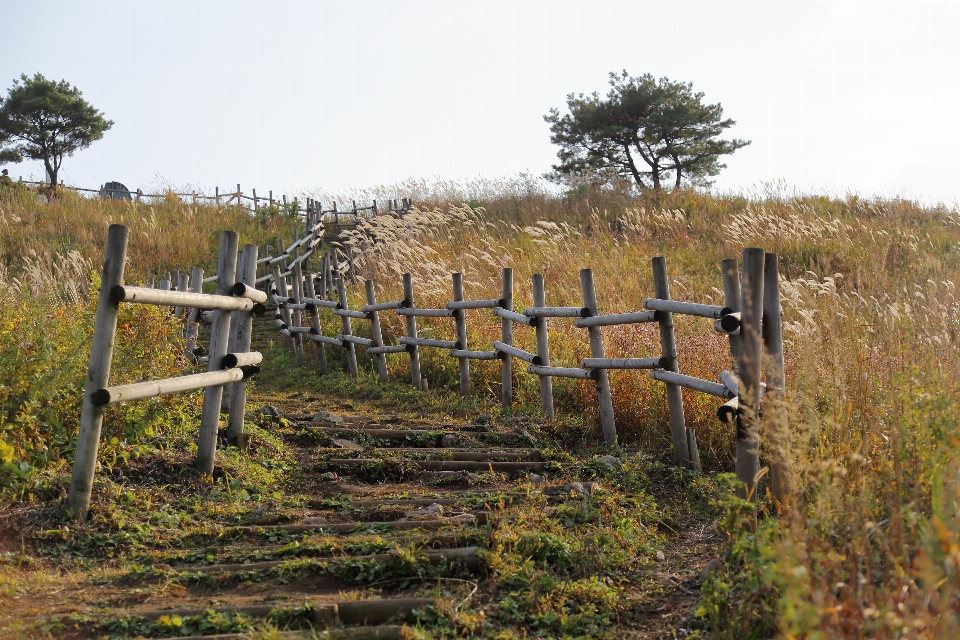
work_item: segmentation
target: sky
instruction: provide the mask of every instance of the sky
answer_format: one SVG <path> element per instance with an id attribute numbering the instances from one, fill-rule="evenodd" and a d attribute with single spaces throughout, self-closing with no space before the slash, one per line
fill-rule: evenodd
<path id="1" fill-rule="evenodd" d="M 543 116 L 553 107 L 564 108 L 567 93 L 606 92 L 609 71 L 624 71 L 689 82 L 738 123 L 726 133 L 753 142 L 729 157 L 713 188 L 722 192 L 762 193 L 771 185 L 804 193 L 897 195 L 956 206 L 960 192 L 960 37 L 960 2 L 878 1 L 667 1 L 362 1 L 125 0 L 121 2 L 0 0 L 0 96 L 22 72 L 70 81 L 115 124 L 99 142 L 65 160 L 61 176 L 70 185 L 96 188 L 114 179 L 134 188 L 165 183 L 211 191 L 257 188 L 258 195 L 359 189 L 417 178 L 457 180 L 547 173 L 557 157 Z M 40 162 L 6 166 L 13 176 L 43 178 Z"/>

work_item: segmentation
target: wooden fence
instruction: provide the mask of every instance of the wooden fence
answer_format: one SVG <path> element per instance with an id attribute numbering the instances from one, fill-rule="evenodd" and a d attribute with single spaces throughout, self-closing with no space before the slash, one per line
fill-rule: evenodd
<path id="1" fill-rule="evenodd" d="M 470 360 L 500 360 L 502 368 L 501 399 L 504 408 L 512 405 L 512 368 L 514 358 L 526 363 L 526 372 L 539 378 L 541 408 L 548 417 L 554 416 L 552 378 L 559 377 L 593 380 L 597 391 L 600 421 L 606 446 L 616 446 L 617 438 L 608 370 L 648 370 L 652 379 L 663 382 L 669 411 L 674 456 L 678 465 L 700 470 L 695 430 L 686 425 L 680 388 L 686 388 L 723 399 L 716 413 L 719 420 L 736 426 L 736 468 L 743 498 L 754 499 L 759 471 L 759 431 L 761 412 L 771 425 L 770 460 L 772 492 L 778 505 L 789 501 L 790 489 L 782 441 L 787 428 L 777 255 L 758 248 L 744 249 L 742 274 L 736 259 L 722 261 L 724 306 L 671 300 L 664 257 L 651 259 L 655 297 L 643 300 L 641 309 L 601 315 L 590 268 L 579 270 L 583 307 L 548 307 L 542 274 L 532 275 L 532 305 L 521 309 L 513 298 L 513 270 L 502 269 L 502 289 L 496 298 L 465 300 L 461 273 L 451 273 L 452 299 L 439 309 L 417 308 L 410 273 L 402 276 L 404 299 L 379 303 L 375 298 L 373 281 L 365 281 L 367 304 L 350 310 L 344 286 L 353 269 L 344 272 L 336 263 L 336 253 L 324 257 L 319 273 L 310 274 L 296 261 L 290 270 L 273 269 L 271 294 L 277 305 L 275 322 L 297 360 L 302 361 L 303 338 L 317 345 L 321 374 L 328 371 L 327 345 L 343 348 L 347 369 L 354 377 L 358 371 L 356 347 L 361 347 L 375 360 L 380 380 L 387 379 L 386 355 L 407 353 L 412 385 L 423 390 L 428 386 L 420 371 L 419 350 L 425 348 L 442 349 L 458 361 L 461 395 L 470 395 Z M 720 371 L 716 382 L 681 374 L 672 319 L 677 314 L 709 319 L 711 330 L 727 335 L 734 371 Z M 601 327 L 656 322 L 660 333 L 661 353 L 627 358 L 606 357 Z M 571 319 L 576 327 L 586 329 L 592 357 L 582 359 L 578 367 L 556 366 L 550 359 L 548 321 Z M 467 312 L 487 309 L 501 320 L 501 338 L 479 351 L 467 344 Z M 450 318 L 452 325 L 450 339 L 420 338 L 417 331 L 417 317 Z M 391 311 L 405 318 L 406 334 L 394 345 L 384 344 L 378 314 Z M 537 352 L 531 353 L 512 345 L 516 326 L 533 328 Z M 323 335 L 319 314 L 325 310 L 340 318 L 341 331 L 333 336 Z M 353 330 L 352 320 L 369 321 L 370 338 L 359 337 Z"/>
<path id="2" fill-rule="evenodd" d="M 245 405 L 245 379 L 258 371 L 262 357 L 259 352 L 249 352 L 252 314 L 262 310 L 267 295 L 253 286 L 257 260 L 257 248 L 254 244 L 243 247 L 238 264 L 238 235 L 233 232 L 224 232 L 221 237 L 216 294 L 126 286 L 123 280 L 129 229 L 121 224 L 110 225 L 105 249 L 101 285 L 81 413 L 77 445 L 67 503 L 76 518 L 84 520 L 89 508 L 104 411 L 107 405 L 203 388 L 204 395 L 195 466 L 203 473 L 213 473 L 220 412 L 225 390 L 230 395 L 228 436 L 242 434 Z M 213 310 L 207 373 L 109 387 L 109 377 L 120 303 L 152 304 L 191 310 L 192 318 L 204 310 Z"/>
<path id="3" fill-rule="evenodd" d="M 277 307 L 274 321 L 296 360 L 302 363 L 304 340 L 316 344 L 321 374 L 328 372 L 327 346 L 342 347 L 348 373 L 358 375 L 357 346 L 374 359 L 380 380 L 387 379 L 387 355 L 407 354 L 412 385 L 425 390 L 429 383 L 421 376 L 419 353 L 422 348 L 443 349 L 458 362 L 461 395 L 470 395 L 470 360 L 498 360 L 501 364 L 501 402 L 505 408 L 513 404 L 513 359 L 526 363 L 526 373 L 538 376 L 542 411 L 551 418 L 554 414 L 552 379 L 559 376 L 593 381 L 598 395 L 600 422 L 606 446 L 617 446 L 609 370 L 647 370 L 652 378 L 665 384 L 675 463 L 699 471 L 700 463 L 695 430 L 685 424 L 681 387 L 720 397 L 717 418 L 736 427 L 736 469 L 742 497 L 753 501 L 759 476 L 759 437 L 761 416 L 772 428 L 768 429 L 772 493 L 778 506 L 789 503 L 791 490 L 783 444 L 787 428 L 777 255 L 757 248 L 744 249 L 742 271 L 735 258 L 722 261 L 724 307 L 672 300 L 664 257 L 651 259 L 655 297 L 643 300 L 642 308 L 601 315 L 591 269 L 580 269 L 582 307 L 548 307 L 542 274 L 533 274 L 531 306 L 520 306 L 514 298 L 513 269 L 502 269 L 502 289 L 489 299 L 466 299 L 461 274 L 451 273 L 452 299 L 436 310 L 416 307 L 411 274 L 402 275 L 403 299 L 378 303 L 373 280 L 364 281 L 367 304 L 350 310 L 345 285 L 358 277 L 351 246 L 323 254 L 316 274 L 307 269 L 308 261 L 324 240 L 327 211 L 310 201 L 305 215 L 307 231 L 275 255 L 259 259 L 256 245 L 246 245 L 237 264 L 237 234 L 224 231 L 216 276 L 205 278 L 201 269 L 166 275 L 155 289 L 123 286 L 127 231 L 121 224 L 110 228 L 73 475 L 68 503 L 80 519 L 88 509 L 104 405 L 199 388 L 205 388 L 196 467 L 207 474 L 213 471 L 219 413 L 223 404 L 229 408 L 228 440 L 242 443 L 246 377 L 255 371 L 261 354 L 249 351 L 251 314 L 264 311 L 268 288 Z M 201 362 L 204 350 L 197 345 L 198 322 L 205 317 L 212 325 L 206 373 L 116 387 L 107 387 L 118 306 L 121 301 L 172 306 L 178 315 L 186 312 L 185 349 L 187 356 Z M 720 371 L 716 382 L 681 374 L 672 319 L 677 314 L 708 319 L 712 330 L 727 335 L 734 371 Z M 655 322 L 660 333 L 661 353 L 625 358 L 607 358 L 601 328 Z M 586 330 L 591 354 L 575 367 L 555 365 L 550 359 L 549 321 L 567 320 Z M 488 310 L 501 321 L 501 337 L 480 351 L 467 344 L 467 312 Z M 390 346 L 383 341 L 379 313 L 392 311 L 405 319 L 406 335 Z M 417 317 L 448 318 L 452 323 L 451 339 L 420 338 Z M 513 337 L 517 327 L 531 327 L 535 333 L 536 353 L 515 347 Z M 339 318 L 340 331 L 332 336 L 324 335 L 319 313 L 328 312 Z M 353 320 L 369 321 L 370 338 L 361 337 L 353 330 Z M 203 282 L 217 281 L 216 295 L 202 294 Z M 411 205 L 403 200 L 398 215 Z M 225 403 L 223 389 L 232 384 Z"/>
<path id="4" fill-rule="evenodd" d="M 324 225 L 323 239 L 329 242 L 337 242 L 343 229 L 354 229 L 362 218 L 386 214 L 405 215 L 414 206 L 409 198 L 387 200 L 385 207 L 375 199 L 371 205 L 358 207 L 356 201 L 351 201 L 351 209 L 338 209 L 338 203 L 334 200 L 326 210 L 322 202 L 308 197 L 303 204 L 294 196 L 289 203 L 286 194 L 275 200 L 271 189 L 266 196 L 258 196 L 255 188 L 249 195 L 242 192 L 241 185 L 237 184 L 235 191 L 222 191 L 217 186 L 212 196 L 195 191 L 187 192 L 144 193 L 139 187 L 136 191 L 122 191 L 104 188 L 92 189 L 65 185 L 62 180 L 58 188 L 75 192 L 94 194 L 103 199 L 129 199 L 138 203 L 162 201 L 170 195 L 191 199 L 195 204 L 205 200 L 217 207 L 234 205 L 242 207 L 246 202 L 255 214 L 263 207 L 282 206 L 285 210 L 292 204 L 299 219 L 322 221 Z M 46 186 L 47 182 L 25 181 L 20 176 L 19 183 L 38 188 Z M 177 286 L 175 278 L 172 286 Z"/>

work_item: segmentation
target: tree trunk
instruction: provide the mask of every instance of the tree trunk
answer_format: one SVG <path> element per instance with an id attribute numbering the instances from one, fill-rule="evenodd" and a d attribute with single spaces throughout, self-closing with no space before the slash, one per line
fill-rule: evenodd
<path id="1" fill-rule="evenodd" d="M 630 150 L 629 145 L 624 144 L 623 147 L 627 160 L 627 166 L 637 184 L 642 190 L 647 188 L 642 179 L 637 168 Z"/>
<path id="2" fill-rule="evenodd" d="M 44 164 L 47 175 L 49 176 L 51 188 L 55 190 L 58 183 L 58 173 L 59 167 L 52 163 L 50 158 L 44 158 Z"/>
<path id="3" fill-rule="evenodd" d="M 651 172 L 653 184 L 653 189 L 658 192 L 662 190 L 660 175 L 660 170 L 659 163 L 654 163 L 651 168 Z"/>

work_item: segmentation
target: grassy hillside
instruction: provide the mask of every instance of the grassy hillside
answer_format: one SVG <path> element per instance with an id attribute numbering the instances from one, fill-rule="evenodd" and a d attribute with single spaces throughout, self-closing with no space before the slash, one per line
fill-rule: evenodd
<path id="1" fill-rule="evenodd" d="M 369 255 L 363 271 L 383 288 L 377 299 L 399 298 L 399 274 L 410 270 L 417 284 L 418 306 L 429 306 L 450 299 L 449 271 L 464 272 L 468 298 L 497 297 L 501 266 L 514 267 L 518 306 L 530 303 L 530 273 L 545 273 L 548 305 L 580 305 L 578 267 L 593 267 L 601 312 L 637 310 L 652 293 L 650 257 L 665 255 L 674 298 L 721 305 L 720 259 L 740 256 L 743 247 L 758 246 L 780 255 L 788 392 L 791 404 L 790 457 L 796 484 L 805 490 L 790 518 L 766 520 L 757 536 L 733 536 L 724 570 L 706 582 L 703 613 L 733 637 L 745 637 L 749 628 L 764 635 L 776 628 L 798 637 L 819 628 L 829 637 L 871 628 L 881 635 L 933 633 L 956 625 L 958 575 L 954 567 L 958 536 L 957 430 L 960 375 L 957 286 L 960 281 L 960 223 L 955 212 L 896 200 L 831 199 L 822 197 L 752 200 L 685 193 L 641 200 L 607 193 L 561 199 L 530 193 L 471 202 L 473 207 L 428 203 L 402 225 L 386 219 L 371 222 L 353 241 Z M 618 430 L 624 443 L 664 454 L 670 445 L 662 388 L 642 375 L 626 372 L 611 375 Z M 710 379 L 729 365 L 725 342 L 702 319 L 677 319 L 681 371 Z M 732 470 L 733 432 L 714 418 L 717 400 L 684 391 L 688 423 L 696 426 L 706 469 Z M 603 332 L 609 356 L 656 356 L 657 328 L 640 326 Z M 587 354 L 586 333 L 558 320 L 551 325 L 551 359 L 570 367 Z M 556 381 L 562 410 L 569 415 L 585 411 L 596 439 L 596 404 L 590 384 Z M 497 324 L 480 313 L 471 319 L 470 348 L 482 348 L 498 336 Z M 439 355 L 426 361 L 429 379 L 453 386 L 457 366 Z M 496 389 L 497 367 L 480 365 L 476 387 Z M 521 400 L 536 405 L 536 382 L 520 373 Z M 518 344 L 531 349 L 534 339 L 518 328 Z M 386 323 L 388 333 L 401 334 L 402 326 L 395 320 Z M 397 376 L 406 363 L 395 362 Z"/>
<path id="2" fill-rule="evenodd" d="M 364 251 L 361 274 L 376 279 L 379 300 L 398 299 L 401 272 L 413 273 L 418 307 L 450 300 L 450 271 L 463 272 L 467 298 L 499 297 L 501 267 L 514 267 L 517 307 L 530 304 L 530 274 L 545 273 L 548 305 L 581 305 L 577 268 L 593 267 L 601 312 L 636 311 L 653 292 L 649 258 L 665 255 L 674 298 L 716 304 L 722 300 L 719 262 L 752 245 L 779 252 L 791 428 L 789 456 L 802 495 L 787 518 L 764 518 L 757 534 L 744 533 L 737 504 L 729 501 L 718 529 L 728 537 L 723 557 L 703 583 L 700 610 L 706 629 L 717 637 L 860 637 L 948 637 L 957 631 L 960 556 L 958 400 L 960 393 L 957 284 L 960 280 L 960 223 L 955 212 L 896 200 L 714 197 L 688 192 L 641 199 L 614 192 L 553 197 L 527 185 L 487 185 L 462 194 L 469 204 L 453 204 L 426 190 L 412 194 L 419 209 L 401 224 L 383 216 L 357 232 L 350 241 Z M 216 210 L 172 201 L 151 206 L 89 201 L 71 197 L 42 205 L 28 192 L 1 194 L 0 279 L 0 453 L 6 497 L 37 500 L 51 480 L 68 471 L 93 303 L 85 301 L 85 275 L 98 262 L 108 220 L 132 225 L 129 280 L 212 261 L 219 230 L 238 229 L 242 241 L 262 242 L 282 232 L 287 222 L 280 216 L 255 220 L 239 210 Z M 637 372 L 611 374 L 618 429 L 624 446 L 640 448 L 656 458 L 669 459 L 669 436 L 663 389 Z M 122 321 L 120 343 L 127 346 L 114 378 L 122 382 L 180 372 L 178 326 L 163 314 L 148 310 Z M 106 455 L 123 456 L 133 445 L 156 448 L 168 433 L 186 433 L 199 411 L 196 394 L 123 407 L 109 417 Z M 596 443 L 597 433 L 592 385 L 556 380 L 559 421 L 543 426 L 570 447 Z M 729 364 L 726 345 L 704 319 L 677 319 L 680 371 L 710 379 Z M 684 391 L 688 423 L 696 426 L 706 472 L 732 470 L 733 433 L 715 419 L 716 401 Z M 604 330 L 609 356 L 653 356 L 660 349 L 655 327 Z M 551 324 L 551 355 L 556 365 L 571 366 L 587 353 L 586 333 L 558 320 Z M 475 409 L 497 404 L 499 376 L 496 362 L 474 365 Z M 498 325 L 483 312 L 470 312 L 468 341 L 472 349 L 486 348 L 499 334 Z M 438 353 L 424 357 L 424 372 L 433 385 L 454 385 L 456 363 Z M 537 405 L 535 380 L 516 373 L 517 405 Z M 385 336 L 403 334 L 399 320 L 383 313 Z M 405 377 L 406 358 L 396 355 L 389 365 L 395 380 Z M 449 325 L 424 322 L 440 338 L 452 334 Z M 533 335 L 517 328 L 517 345 L 530 349 Z M 451 392 L 441 402 L 463 408 Z M 359 306 L 362 288 L 350 291 Z"/>

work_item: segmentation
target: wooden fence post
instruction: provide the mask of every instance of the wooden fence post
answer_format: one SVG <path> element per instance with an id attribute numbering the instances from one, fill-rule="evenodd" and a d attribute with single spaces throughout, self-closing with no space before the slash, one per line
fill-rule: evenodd
<path id="1" fill-rule="evenodd" d="M 292 295 L 297 304 L 301 302 L 303 282 L 302 271 L 300 261 L 293 264 L 291 285 L 292 283 Z M 296 351 L 295 355 L 297 364 L 302 366 L 303 358 L 303 349 L 302 334 L 297 333 L 293 335 L 293 340 Z M 299 309 L 294 309 L 292 314 L 293 326 L 299 327 L 302 326 L 302 311 Z"/>
<path id="2" fill-rule="evenodd" d="M 740 272 L 737 259 L 725 259 L 721 263 L 724 298 L 724 305 L 734 312 L 741 312 Z M 741 338 L 739 334 L 729 334 L 730 353 L 736 370 L 740 352 Z"/>
<path id="3" fill-rule="evenodd" d="M 73 517 L 82 522 L 88 515 L 103 418 L 104 407 L 94 405 L 91 397 L 94 392 L 108 385 L 119 308 L 119 304 L 111 300 L 110 293 L 114 286 L 122 285 L 128 236 L 128 227 L 113 223 L 109 228 L 105 247 L 100 290 L 80 418 L 77 444 L 68 496 L 67 505 Z"/>
<path id="4" fill-rule="evenodd" d="M 506 357 L 501 357 L 501 403 L 503 408 L 512 408 L 512 356 L 501 354 Z M 504 301 L 507 310 L 513 310 L 513 275 L 512 268 L 503 268 L 502 273 L 502 292 L 501 296 Z M 513 345 L 513 321 L 507 318 L 501 318 L 501 340 L 504 344 Z"/>
<path id="5" fill-rule="evenodd" d="M 355 346 L 353 342 L 344 340 L 343 347 L 346 353 L 349 376 L 358 377 L 358 369 Z M 337 281 L 338 296 L 340 304 L 343 310 L 349 310 L 349 305 L 346 293 L 345 284 L 343 278 L 339 277 Z M 342 335 L 349 336 L 353 335 L 350 317 L 341 314 Z"/>
<path id="6" fill-rule="evenodd" d="M 412 385 L 418 389 L 422 389 L 420 364 L 419 359 L 419 351 L 417 345 L 408 345 L 408 351 L 410 355 L 411 379 Z M 409 309 L 414 307 L 414 299 L 411 274 L 407 273 L 402 275 L 404 298 L 407 301 Z M 416 316 L 408 315 L 406 318 L 406 329 L 407 337 L 418 338 Z"/>
<path id="7" fill-rule="evenodd" d="M 614 415 L 612 397 L 607 369 L 597 369 L 595 382 L 598 396 L 601 425 L 606 446 L 610 448 L 617 446 L 617 436 Z M 595 288 L 591 269 L 580 269 L 580 276 L 584 308 L 589 309 L 592 316 L 599 315 Z M 591 350 L 591 357 L 596 358 L 606 358 L 601 329 L 600 327 L 588 327 L 588 333 Z"/>
<path id="8" fill-rule="evenodd" d="M 677 384 L 665 383 L 675 461 L 678 465 L 686 467 L 690 464 L 689 444 L 686 429 L 681 389 Z M 663 369 L 676 373 L 679 371 L 672 313 L 657 311 L 662 353 L 662 357 L 667 359 L 669 365 Z M 664 257 L 659 256 L 652 258 L 652 265 L 655 293 L 655 298 L 670 300 L 669 283 Z"/>
<path id="9" fill-rule="evenodd" d="M 185 337 L 185 354 L 188 359 L 195 362 L 197 357 L 195 353 L 199 333 L 200 309 L 193 308 L 188 310 Z M 198 267 L 193 267 L 191 273 L 191 291 L 194 293 L 202 293 L 203 279 L 203 269 Z"/>
<path id="10" fill-rule="evenodd" d="M 287 297 L 288 293 L 286 283 L 286 279 L 282 276 L 279 265 L 273 265 L 273 275 L 274 287 L 279 297 Z M 283 323 L 290 326 L 292 321 L 289 308 L 284 307 L 279 310 Z M 290 337 L 284 337 L 284 342 L 291 351 L 291 353 L 296 359 L 297 353 L 296 346 L 291 333 Z"/>
<path id="11" fill-rule="evenodd" d="M 325 345 L 321 342 L 315 342 L 318 354 L 320 374 L 325 376 L 328 372 Z M 319 310 L 317 306 L 311 304 L 308 308 L 311 320 L 313 330 L 318 335 L 322 335 L 322 328 L 319 317 Z M 305 283 L 307 297 L 323 299 L 323 279 L 320 280 L 321 286 L 321 292 L 319 296 L 315 293 L 315 284 L 313 276 L 308 274 Z"/>
<path id="12" fill-rule="evenodd" d="M 763 431 L 770 437 L 769 449 L 771 456 L 771 485 L 776 507 L 779 511 L 789 506 L 792 491 L 788 463 L 789 439 L 788 418 L 785 394 L 785 377 L 779 288 L 778 257 L 776 253 L 766 253 L 764 262 L 763 313 L 762 331 L 764 347 L 767 353 L 765 371 L 766 391 L 762 401 L 762 415 L 767 428 Z"/>
<path id="13" fill-rule="evenodd" d="M 197 455 L 194 467 L 203 474 L 212 475 L 214 468 L 223 386 L 217 385 L 205 388 L 204 393 Z M 231 296 L 236 279 L 236 271 L 238 240 L 237 232 L 224 231 L 221 236 L 220 251 L 217 270 L 217 295 Z M 208 361 L 208 372 L 218 371 L 222 369 L 222 362 L 225 355 L 230 331 L 231 312 L 217 309 L 213 314 Z"/>
<path id="14" fill-rule="evenodd" d="M 383 347 L 383 342 L 378 310 L 370 311 L 371 330 L 371 334 L 374 347 Z M 388 376 L 386 358 L 386 354 L 376 353 L 379 380 L 383 382 L 387 380 Z M 367 301 L 369 305 L 377 305 L 374 284 L 373 280 L 365 280 L 365 286 Z"/>
<path id="15" fill-rule="evenodd" d="M 738 369 L 739 377 L 739 404 L 736 434 L 736 473 L 739 481 L 738 494 L 742 499 L 756 501 L 756 481 L 759 470 L 759 431 L 760 381 L 762 358 L 762 323 L 764 288 L 764 250 L 757 248 L 746 248 L 743 252 L 743 267 L 741 305 L 741 350 Z"/>
<path id="16" fill-rule="evenodd" d="M 354 256 L 354 249 L 353 245 L 346 245 L 347 249 L 347 253 L 349 268 L 349 277 L 351 282 L 356 281 L 357 277 L 357 273 Z"/>
<path id="17" fill-rule="evenodd" d="M 245 444 L 243 440 L 244 418 L 246 398 L 246 383 L 244 379 L 227 385 L 225 390 L 229 397 L 229 407 L 227 437 L 228 443 L 244 448 Z M 250 351 L 252 332 L 253 312 L 234 311 L 231 320 L 231 332 L 228 353 L 246 353 Z M 238 261 L 237 281 L 255 289 L 258 249 L 254 243 L 243 246 Z"/>
<path id="18" fill-rule="evenodd" d="M 456 340 L 460 344 L 459 349 L 466 351 L 468 350 L 467 341 L 465 315 L 465 310 L 461 309 L 457 309 L 454 313 Z M 462 396 L 467 397 L 470 395 L 470 372 L 469 359 L 465 357 L 458 358 L 460 387 L 460 392 Z M 461 273 L 452 273 L 453 291 L 453 297 L 454 301 L 459 302 L 464 300 L 464 291 Z"/>
<path id="19" fill-rule="evenodd" d="M 541 317 L 536 320 L 535 329 L 537 352 L 541 366 L 550 367 L 547 317 Z M 539 384 L 542 410 L 549 419 L 553 419 L 555 415 L 552 390 L 552 377 L 547 375 L 539 375 Z M 545 307 L 545 287 L 543 274 L 534 274 L 532 278 L 533 300 L 534 307 Z"/>
<path id="20" fill-rule="evenodd" d="M 189 277 L 186 273 L 182 273 L 182 274 L 178 272 L 178 276 L 177 291 L 187 291 L 189 287 Z M 175 307 L 175 314 L 177 317 L 181 316 L 184 310 L 182 307 Z"/>
<path id="21" fill-rule="evenodd" d="M 332 300 L 334 289 L 333 283 L 334 281 L 332 267 L 332 261 L 330 251 L 323 256 L 323 279 L 324 283 L 323 288 L 326 293 L 326 297 L 328 300 Z"/>

